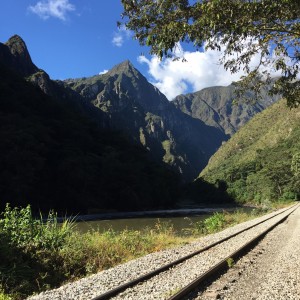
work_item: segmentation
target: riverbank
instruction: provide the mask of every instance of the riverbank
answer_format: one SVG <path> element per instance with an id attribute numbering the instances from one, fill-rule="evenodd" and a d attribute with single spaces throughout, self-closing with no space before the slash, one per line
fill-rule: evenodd
<path id="1" fill-rule="evenodd" d="M 103 271 L 85 278 L 76 282 L 67 284 L 57 289 L 40 294 L 30 298 L 32 300 L 57 300 L 64 299 L 68 300 L 91 299 L 116 287 L 165 265 L 217 241 L 225 238 L 259 222 L 278 213 L 276 212 L 265 216 L 233 226 L 215 234 L 211 234 L 197 239 L 191 243 L 175 247 L 162 251 L 158 251 Z M 264 230 L 268 225 L 262 223 L 258 229 L 256 228 L 235 237 L 233 242 L 229 242 L 226 247 L 221 246 L 208 253 L 203 253 L 202 259 L 196 258 L 177 266 L 176 272 L 170 270 L 132 288 L 131 290 L 117 296 L 116 299 L 168 299 L 171 294 L 181 286 L 190 283 L 200 271 L 207 271 L 213 265 L 217 263 L 220 257 L 226 257 L 238 248 L 245 242 L 245 238 L 251 240 L 260 230 Z M 215 220 L 221 220 L 222 218 L 215 217 Z M 270 223 L 275 222 L 271 219 Z"/>
<path id="2" fill-rule="evenodd" d="M 178 245 L 184 245 L 206 234 L 219 231 L 225 228 L 254 218 L 267 212 L 263 209 L 254 209 L 248 212 L 239 210 L 234 213 L 226 212 L 214 212 L 213 215 L 199 222 L 195 222 L 192 227 L 187 229 L 184 236 L 175 232 L 171 224 L 158 220 L 154 229 L 134 230 L 135 231 L 125 230 L 118 232 L 111 230 L 101 233 L 95 230 L 82 234 L 74 229 L 74 223 L 69 221 L 59 224 L 55 214 L 49 215 L 47 221 L 34 219 L 31 214 L 30 206 L 24 209 L 12 209 L 8 207 L 0 220 L 0 233 L 2 242 L 0 246 L 1 263 L 0 291 L 4 290 L 8 298 L 2 299 L 24 299 L 25 296 L 59 286 L 64 283 L 72 281 L 142 256 Z"/>
<path id="3" fill-rule="evenodd" d="M 94 214 L 80 215 L 75 216 L 63 217 L 58 218 L 58 221 L 63 222 L 67 218 L 73 218 L 77 222 L 85 221 L 110 220 L 119 219 L 142 218 L 150 217 L 153 218 L 178 217 L 182 216 L 186 217 L 196 215 L 200 215 L 211 214 L 217 212 L 221 212 L 225 210 L 228 211 L 233 211 L 237 209 L 244 208 L 251 209 L 256 208 L 251 206 L 224 205 L 222 206 L 219 205 L 215 207 L 211 207 L 203 206 L 205 207 L 182 208 L 163 210 L 138 211 L 118 212 L 107 212 Z"/>

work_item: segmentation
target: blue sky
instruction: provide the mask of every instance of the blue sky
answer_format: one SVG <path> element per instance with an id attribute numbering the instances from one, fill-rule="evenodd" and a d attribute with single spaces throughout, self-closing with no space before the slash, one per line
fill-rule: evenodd
<path id="1" fill-rule="evenodd" d="M 241 74 L 232 75 L 225 71 L 218 63 L 220 53 L 215 51 L 197 52 L 191 47 L 184 49 L 180 44 L 176 51 L 183 53 L 187 60 L 186 64 L 180 61 L 174 62 L 169 59 L 159 61 L 156 57 L 150 56 L 148 47 L 142 47 L 132 37 L 132 33 L 125 30 L 117 28 L 117 21 L 121 20 L 122 5 L 120 0 L 0 0 L 0 42 L 4 43 L 14 34 L 20 35 L 26 43 L 34 63 L 48 73 L 52 79 L 60 79 L 86 77 L 100 73 L 127 59 L 152 83 L 158 87 L 170 100 L 179 94 L 200 90 L 205 87 L 217 85 L 227 85 L 238 79 Z M 146 56 L 141 56 L 142 52 Z"/>
<path id="2" fill-rule="evenodd" d="M 0 9 L 0 41 L 4 42 L 14 34 L 20 35 L 26 43 L 35 64 L 46 71 L 53 79 L 61 79 L 94 75 L 126 59 L 130 59 L 136 65 L 138 57 L 142 51 L 139 45 L 126 32 L 118 30 L 116 23 L 120 18 L 122 10 L 121 2 L 117 0 L 67 0 L 52 1 L 20 0 L 1 0 Z"/>

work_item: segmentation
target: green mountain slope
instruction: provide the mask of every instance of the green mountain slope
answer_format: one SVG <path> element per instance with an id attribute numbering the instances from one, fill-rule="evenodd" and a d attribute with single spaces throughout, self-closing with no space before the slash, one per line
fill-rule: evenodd
<path id="1" fill-rule="evenodd" d="M 201 172 L 200 177 L 213 183 L 219 180 L 226 182 L 229 194 L 239 201 L 250 201 L 259 202 L 270 201 L 281 198 L 291 198 L 298 197 L 300 193 L 300 179 L 299 175 L 300 161 L 300 109 L 295 109 L 291 110 L 287 108 L 284 100 L 280 100 L 262 112 L 258 114 L 243 127 L 213 155 L 205 169 Z"/>
<path id="2" fill-rule="evenodd" d="M 24 42 L 16 35 L 10 43 L 0 44 L 0 200 L 0 211 L 8 201 L 14 206 L 31 204 L 35 210 L 47 211 L 51 209 L 65 213 L 85 213 L 92 210 L 131 210 L 167 207 L 174 205 L 178 198 L 179 177 L 162 164 L 153 163 L 145 149 L 130 142 L 122 134 L 106 129 L 101 129 L 102 115 L 97 112 L 92 119 L 90 112 L 91 106 L 81 96 L 66 88 L 60 83 L 51 81 L 46 73 L 33 66 Z M 44 72 L 49 89 L 45 91 L 38 81 L 29 82 L 39 72 Z M 20 50 L 16 55 L 15 48 Z"/>

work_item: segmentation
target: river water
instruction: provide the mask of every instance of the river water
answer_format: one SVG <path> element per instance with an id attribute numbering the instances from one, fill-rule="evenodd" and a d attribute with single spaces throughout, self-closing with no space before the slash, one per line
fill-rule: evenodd
<path id="1" fill-rule="evenodd" d="M 182 229 L 191 228 L 193 223 L 204 219 L 212 215 L 210 214 L 199 215 L 186 217 L 176 217 L 144 218 L 117 219 L 109 220 L 87 221 L 80 222 L 76 224 L 77 228 L 80 232 L 86 232 L 89 230 L 97 230 L 103 232 L 109 229 L 113 229 L 115 231 L 121 231 L 126 229 L 131 230 L 142 230 L 147 228 L 154 229 L 159 224 L 167 227 L 172 226 L 177 233 L 181 233 Z"/>
<path id="2" fill-rule="evenodd" d="M 225 211 L 230 212 L 237 210 L 236 209 L 248 211 L 254 209 L 251 207 L 220 207 L 218 208 L 183 209 L 175 210 L 144 212 L 138 212 L 103 215 L 89 215 L 80 217 L 81 222 L 76 223 L 76 226 L 79 231 L 83 233 L 92 230 L 96 230 L 100 232 L 103 232 L 111 229 L 115 231 L 130 230 L 134 230 L 155 229 L 158 223 L 163 226 L 168 227 L 172 226 L 175 232 L 182 235 L 184 229 L 192 228 L 194 223 L 209 217 L 213 215 L 213 213 Z"/>

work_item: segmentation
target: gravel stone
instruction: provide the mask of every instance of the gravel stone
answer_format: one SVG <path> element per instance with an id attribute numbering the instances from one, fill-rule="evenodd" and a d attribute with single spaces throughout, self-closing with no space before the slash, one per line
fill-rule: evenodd
<path id="1" fill-rule="evenodd" d="M 260 300 L 281 299 L 287 300 L 300 299 L 300 209 L 298 208 L 286 221 L 267 234 L 265 238 L 251 251 L 247 255 L 240 259 L 232 269 L 217 280 L 203 292 L 193 299 L 202 300 L 217 299 L 211 296 L 214 291 L 219 290 L 220 299 L 251 299 Z M 222 289 L 225 285 L 228 289 Z M 235 281 L 231 282 L 234 277 Z M 252 264 L 248 264 L 251 260 Z"/>

